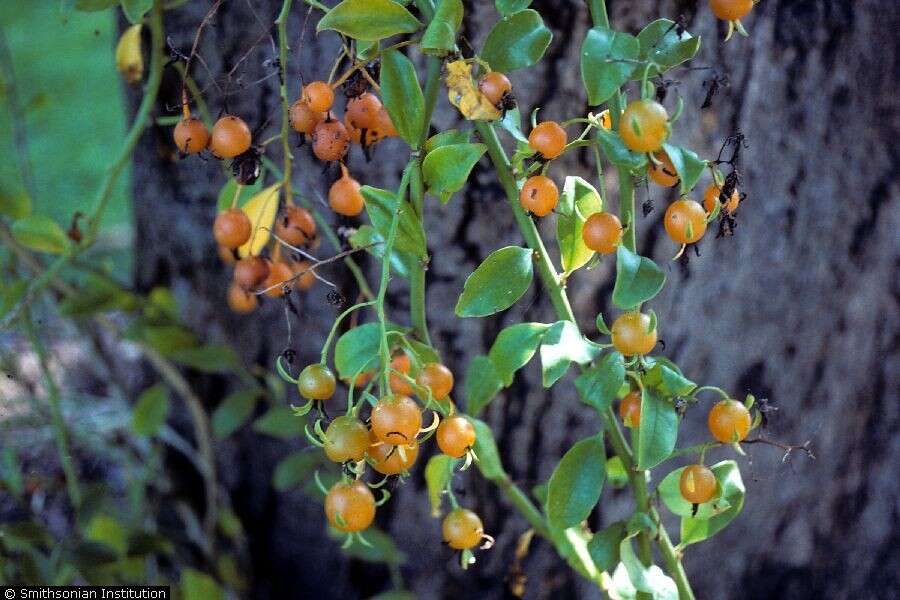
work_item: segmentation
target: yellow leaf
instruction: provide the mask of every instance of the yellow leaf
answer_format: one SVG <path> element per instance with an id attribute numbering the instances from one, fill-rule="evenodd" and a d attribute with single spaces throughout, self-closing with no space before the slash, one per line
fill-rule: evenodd
<path id="1" fill-rule="evenodd" d="M 244 257 L 250 255 L 258 255 L 268 242 L 277 212 L 279 201 L 279 193 L 282 183 L 277 183 L 266 188 L 250 198 L 242 208 L 249 218 L 253 227 L 250 240 L 239 248 L 239 256 Z"/>
<path id="2" fill-rule="evenodd" d="M 116 50 L 116 63 L 117 69 L 128 84 L 136 84 L 140 82 L 142 78 L 144 69 L 143 59 L 141 51 L 141 38 L 142 24 L 137 24 L 127 28 L 120 38 Z"/>
<path id="3" fill-rule="evenodd" d="M 448 88 L 448 98 L 451 103 L 456 106 L 467 120 L 494 120 L 500 117 L 501 113 L 478 88 L 472 74 L 473 65 L 465 60 L 459 60 L 447 63 L 447 74 L 445 81 Z"/>

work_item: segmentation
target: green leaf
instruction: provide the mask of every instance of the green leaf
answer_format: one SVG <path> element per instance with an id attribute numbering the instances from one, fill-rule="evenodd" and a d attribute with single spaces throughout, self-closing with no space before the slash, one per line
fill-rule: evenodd
<path id="1" fill-rule="evenodd" d="M 350 329 L 339 338 L 335 346 L 334 362 L 340 378 L 345 379 L 353 378 L 360 372 L 377 368 L 381 337 L 379 323 L 367 323 Z"/>
<path id="2" fill-rule="evenodd" d="M 286 440 L 298 438 L 302 435 L 302 428 L 304 420 L 294 415 L 290 408 L 283 406 L 275 406 L 270 409 L 255 421 L 252 428 L 255 432 Z"/>
<path id="3" fill-rule="evenodd" d="M 275 468 L 272 482 L 275 489 L 279 491 L 284 491 L 295 488 L 313 478 L 313 472 L 322 461 L 322 455 L 321 451 L 316 452 L 307 450 L 293 453 L 280 461 Z"/>
<path id="4" fill-rule="evenodd" d="M 568 450 L 556 467 L 549 481 L 547 507 L 547 515 L 551 525 L 563 529 L 576 526 L 586 519 L 599 499 L 605 477 L 605 450 L 602 434 L 579 441 Z"/>
<path id="5" fill-rule="evenodd" d="M 204 346 L 178 349 L 168 354 L 172 360 L 182 365 L 207 373 L 229 373 L 235 371 L 239 366 L 240 359 L 234 349 L 225 345 L 208 345 Z"/>
<path id="6" fill-rule="evenodd" d="M 356 559 L 374 563 L 385 563 L 398 566 L 404 564 L 407 559 L 406 555 L 397 547 L 389 535 L 376 527 L 370 527 L 361 534 L 368 541 L 369 546 L 356 542 L 351 545 L 342 549 L 345 554 Z M 343 541 L 347 535 L 329 527 L 328 534 L 336 540 Z"/>
<path id="7" fill-rule="evenodd" d="M 680 479 L 686 467 L 682 467 L 669 473 L 659 484 L 658 491 L 664 503 L 672 513 L 682 517 L 691 517 L 694 510 L 694 505 L 683 498 L 680 489 Z M 711 501 L 697 505 L 696 515 L 692 516 L 699 520 L 706 520 L 729 509 L 731 505 L 727 500 L 721 496 L 721 490 L 717 488 L 717 492 Z"/>
<path id="8" fill-rule="evenodd" d="M 184 600 L 224 600 L 224 594 L 222 590 L 215 580 L 208 574 L 189 568 L 184 568 L 181 572 L 181 598 Z"/>
<path id="9" fill-rule="evenodd" d="M 522 131 L 521 126 L 521 116 L 519 108 L 517 107 L 506 111 L 499 121 L 499 125 L 513 136 L 513 138 L 527 146 L 527 138 Z"/>
<path id="10" fill-rule="evenodd" d="M 370 225 L 361 225 L 349 239 L 351 246 L 355 248 L 365 248 L 368 253 L 375 257 L 380 261 L 383 257 L 384 244 L 385 239 L 375 228 Z M 391 255 L 390 266 L 392 271 L 404 278 L 408 279 L 411 268 L 418 259 L 414 256 L 407 252 L 401 252 L 395 248 Z"/>
<path id="11" fill-rule="evenodd" d="M 473 417 L 467 417 L 474 427 L 476 432 L 476 441 L 474 446 L 474 450 L 479 459 L 477 463 L 478 469 L 486 479 L 494 481 L 500 480 L 505 478 L 506 474 L 502 466 L 498 450 L 490 427 L 484 422 Z"/>
<path id="12" fill-rule="evenodd" d="M 568 176 L 565 181 L 563 191 L 558 208 L 557 225 L 557 239 L 563 271 L 568 274 L 588 263 L 595 253 L 583 243 L 582 230 L 586 218 L 595 213 L 602 211 L 603 202 L 597 190 L 589 183 L 580 177 L 574 176 Z"/>
<path id="13" fill-rule="evenodd" d="M 404 200 L 400 206 L 400 212 L 397 232 L 394 244 L 395 249 L 403 252 L 407 252 L 422 258 L 426 256 L 426 245 L 424 232 L 412 206 L 408 201 Z M 397 204 L 397 198 L 395 194 L 389 191 L 363 185 L 360 190 L 366 201 L 366 210 L 372 224 L 382 237 L 386 240 Z"/>
<path id="14" fill-rule="evenodd" d="M 424 97 L 418 81 L 415 69 L 410 60 L 397 50 L 389 50 L 382 55 L 380 81 L 383 103 L 400 136 L 413 148 L 418 148 L 426 127 L 424 119 L 425 105 Z"/>
<path id="15" fill-rule="evenodd" d="M 617 396 L 618 392 L 625 380 L 624 356 L 618 352 L 609 352 L 603 356 L 596 366 L 586 369 L 575 381 L 576 388 L 582 401 L 598 411 L 604 411 L 610 407 Z"/>
<path id="16" fill-rule="evenodd" d="M 485 41 L 480 57 L 487 62 L 492 70 L 499 71 L 507 74 L 515 70 L 531 66 L 539 61 L 552 40 L 552 33 L 545 25 L 538 12 L 528 9 L 505 16 L 493 26 Z"/>
<path id="17" fill-rule="evenodd" d="M 629 483 L 629 477 L 621 458 L 618 456 L 613 456 L 606 462 L 607 482 L 615 488 L 621 488 Z"/>
<path id="18" fill-rule="evenodd" d="M 155 435 L 165 422 L 169 411 L 169 397 L 166 387 L 162 384 L 156 384 L 143 392 L 139 397 L 132 411 L 132 429 L 137 435 L 146 437 Z"/>
<path id="19" fill-rule="evenodd" d="M 491 253 L 466 280 L 455 309 L 457 316 L 464 317 L 483 317 L 505 310 L 517 302 L 529 287 L 533 277 L 533 261 L 531 249 L 514 246 L 507 246 Z"/>
<path id="20" fill-rule="evenodd" d="M 466 144 L 443 145 L 428 153 L 425 158 L 422 166 L 423 176 L 429 193 L 439 197 L 442 203 L 446 203 L 453 193 L 462 189 L 466 182 L 472 169 L 487 149 L 483 144 Z"/>
<path id="21" fill-rule="evenodd" d="M 436 350 L 430 346 L 412 339 L 408 339 L 404 342 L 408 346 L 407 350 L 411 350 L 413 357 L 418 363 L 420 365 L 433 362 L 441 362 L 440 356 Z"/>
<path id="22" fill-rule="evenodd" d="M 384 592 L 370 598 L 367 600 L 416 600 L 416 597 L 414 593 L 406 591 L 402 591 L 393 590 L 395 591 Z"/>
<path id="23" fill-rule="evenodd" d="M 660 397 L 656 391 L 644 386 L 642 396 L 637 457 L 638 468 L 642 470 L 650 469 L 669 457 L 674 449 L 677 440 L 678 426 L 678 416 L 672 403 Z"/>
<path id="24" fill-rule="evenodd" d="M 153 0 L 121 0 L 121 5 L 123 12 L 128 20 L 132 23 L 135 24 L 142 22 L 144 16 L 153 6 Z"/>
<path id="25" fill-rule="evenodd" d="M 92 12 L 104 10 L 119 4 L 119 0 L 75 0 L 74 7 L 77 10 L 85 12 Z"/>
<path id="26" fill-rule="evenodd" d="M 617 250 L 616 277 L 612 298 L 614 304 L 624 310 L 629 310 L 655 297 L 663 287 L 665 280 L 665 274 L 653 261 L 648 258 L 640 256 L 623 245 L 619 245 Z"/>
<path id="27" fill-rule="evenodd" d="M 445 454 L 437 454 L 429 459 L 425 469 L 425 478 L 432 510 L 431 512 L 433 517 L 440 517 L 442 496 L 446 487 L 452 478 L 453 472 L 458 460 Z"/>
<path id="28" fill-rule="evenodd" d="M 553 324 L 544 334 L 540 348 L 540 353 L 542 365 L 542 380 L 544 387 L 549 388 L 565 374 L 572 362 L 583 364 L 590 362 L 600 353 L 600 349 L 586 340 L 581 334 L 576 324 L 567 320 L 562 320 Z"/>
<path id="29" fill-rule="evenodd" d="M 464 389 L 464 395 L 467 401 L 467 407 L 470 414 L 478 415 L 503 387 L 504 383 L 497 371 L 493 362 L 486 356 L 480 355 L 472 358 L 466 371 Z"/>
<path id="30" fill-rule="evenodd" d="M 641 47 L 637 38 L 628 34 L 614 31 L 604 27 L 595 27 L 588 31 L 581 48 L 581 77 L 588 94 L 589 105 L 597 105 L 606 101 L 615 94 L 622 85 L 627 82 L 635 67 L 633 62 L 638 56 Z"/>
<path id="31" fill-rule="evenodd" d="M 217 202 L 217 211 L 221 212 L 231 207 L 232 205 L 237 188 L 237 183 L 235 179 L 229 178 L 219 191 Z M 252 197 L 262 191 L 264 178 L 262 172 L 260 176 L 254 184 L 243 186 L 239 194 L 236 206 L 241 207 Z"/>
<path id="32" fill-rule="evenodd" d="M 214 411 L 211 418 L 212 428 L 215 438 L 219 440 L 226 438 L 237 430 L 249 420 L 255 408 L 259 392 L 252 390 L 241 390 L 233 393 L 226 397 Z"/>
<path id="33" fill-rule="evenodd" d="M 699 513 L 697 518 L 687 517 L 682 518 L 680 546 L 684 546 L 702 541 L 714 535 L 723 529 L 740 514 L 744 503 L 745 489 L 737 463 L 732 460 L 725 460 L 711 467 L 717 479 L 720 495 L 720 499 L 728 502 L 730 506 L 727 510 L 708 519 L 701 519 Z"/>
<path id="34" fill-rule="evenodd" d="M 599 144 L 604 154 L 609 161 L 615 165 L 628 169 L 630 171 L 636 171 L 645 168 L 647 163 L 647 158 L 645 154 L 633 152 L 626 147 L 619 136 L 618 132 L 599 128 L 596 131 Z"/>
<path id="35" fill-rule="evenodd" d="M 668 398 L 688 395 L 697 385 L 688 379 L 678 370 L 660 362 L 656 362 L 645 374 L 643 378 L 644 385 L 656 388 L 663 396 Z"/>
<path id="36" fill-rule="evenodd" d="M 532 0 L 495 0 L 495 5 L 498 12 L 503 15 L 510 15 L 525 9 L 532 3 Z"/>
<path id="37" fill-rule="evenodd" d="M 629 578 L 635 589 L 640 592 L 644 592 L 651 595 L 654 600 L 678 600 L 678 591 L 675 582 L 664 573 L 658 565 L 645 566 L 635 554 L 630 536 L 621 542 L 619 550 L 620 559 L 626 570 Z"/>
<path id="38" fill-rule="evenodd" d="M 667 70 L 692 58 L 700 48 L 700 39 L 685 31 L 679 34 L 678 29 L 674 22 L 668 19 L 658 19 L 645 27 L 637 36 L 640 46 L 640 60 L 650 60 L 661 66 L 663 71 Z M 631 74 L 631 79 L 642 79 L 645 67 L 638 65 Z M 656 68 L 651 68 L 648 76 L 653 77 L 659 74 L 660 70 Z"/>
<path id="39" fill-rule="evenodd" d="M 680 191 L 682 195 L 688 194 L 696 185 L 707 166 L 707 162 L 699 157 L 696 153 L 688 149 L 668 143 L 664 143 L 663 146 L 678 174 L 680 179 Z"/>
<path id="40" fill-rule="evenodd" d="M 22 245 L 32 250 L 56 254 L 62 254 L 69 246 L 69 241 L 63 229 L 51 218 L 40 214 L 33 214 L 12 222 L 11 233 L 15 240 Z"/>
<path id="41" fill-rule="evenodd" d="M 32 207 L 32 202 L 30 197 L 23 192 L 13 193 L 8 193 L 4 190 L 0 192 L 0 214 L 4 215 L 13 219 L 22 219 L 31 213 Z"/>
<path id="42" fill-rule="evenodd" d="M 512 384 L 515 372 L 527 364 L 537 350 L 544 334 L 550 326 L 542 323 L 519 323 L 501 330 L 490 349 L 489 358 L 506 387 Z"/>
<path id="43" fill-rule="evenodd" d="M 196 334 L 186 328 L 178 325 L 161 325 L 157 326 L 143 326 L 136 329 L 133 337 L 142 341 L 167 356 L 184 349 L 192 347 L 197 344 Z"/>
<path id="44" fill-rule="evenodd" d="M 407 10 L 401 5 L 391 0 L 344 0 L 330 10 L 318 23 L 317 32 L 324 30 L 334 30 L 358 40 L 375 41 L 403 33 L 413 33 L 421 27 L 421 23 Z"/>
<path id="45" fill-rule="evenodd" d="M 114 550 L 119 556 L 123 556 L 127 549 L 127 533 L 125 527 L 118 521 L 112 517 L 105 514 L 95 514 L 85 528 L 84 535 L 87 540 L 104 544 Z"/>
<path id="46" fill-rule="evenodd" d="M 472 129 L 461 130 L 455 129 L 449 129 L 438 133 L 429 138 L 424 145 L 425 154 L 430 153 L 436 149 L 445 146 L 457 144 L 468 144 L 472 136 Z"/>
<path id="47" fill-rule="evenodd" d="M 8 279 L 0 289 L 0 317 L 4 316 L 18 304 L 26 294 L 29 286 L 29 282 L 21 279 L 17 279 L 10 281 Z"/>
<path id="48" fill-rule="evenodd" d="M 439 56 L 443 56 L 455 50 L 457 33 L 463 20 L 464 9 L 461 0 L 439 0 L 434 15 L 425 32 L 419 45 L 423 53 Z"/>
<path id="49" fill-rule="evenodd" d="M 625 536 L 626 531 L 624 522 L 617 521 L 608 526 L 594 535 L 588 545 L 588 549 L 592 559 L 600 570 L 611 572 L 620 560 L 619 548 L 621 543 Z"/>

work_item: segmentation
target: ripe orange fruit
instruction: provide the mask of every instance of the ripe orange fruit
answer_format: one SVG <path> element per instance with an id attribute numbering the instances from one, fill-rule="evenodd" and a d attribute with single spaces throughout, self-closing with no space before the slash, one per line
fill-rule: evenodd
<path id="1" fill-rule="evenodd" d="M 565 131 L 559 124 L 554 121 L 546 121 L 538 124 L 530 133 L 528 137 L 528 143 L 531 148 L 538 152 L 546 159 L 552 159 L 557 157 L 562 154 L 567 142 L 567 135 Z"/>
<path id="2" fill-rule="evenodd" d="M 535 175 L 526 180 L 519 194 L 520 203 L 523 209 L 534 214 L 539 217 L 547 216 L 557 206 L 559 195 L 558 188 L 551 178 L 541 175 Z"/>
<path id="3" fill-rule="evenodd" d="M 209 143 L 209 149 L 216 156 L 220 158 L 232 158 L 244 153 L 250 148 L 252 141 L 252 135 L 248 126 L 241 118 L 231 115 L 227 115 L 220 118 L 214 125 Z"/>
<path id="4" fill-rule="evenodd" d="M 589 215 L 582 228 L 582 238 L 586 246 L 593 251 L 605 254 L 614 253 L 621 241 L 623 230 L 621 223 L 617 216 L 611 213 L 600 212 Z"/>
<path id="5" fill-rule="evenodd" d="M 198 153 L 207 147 L 210 135 L 204 123 L 199 118 L 191 117 L 186 119 L 182 119 L 174 128 L 173 136 L 176 147 L 184 154 L 193 154 Z"/>
<path id="6" fill-rule="evenodd" d="M 621 117 L 619 125 L 619 132 L 625 146 L 636 152 L 653 152 L 658 150 L 669 135 L 668 115 L 664 107 L 654 100 L 643 99 L 633 101 L 627 106 Z"/>
<path id="7" fill-rule="evenodd" d="M 667 233 L 673 241 L 679 244 L 687 244 L 699 241 L 707 230 L 706 213 L 699 203 L 690 199 L 682 199 L 674 202 L 668 207 L 664 216 L 664 226 Z"/>
<path id="8" fill-rule="evenodd" d="M 349 176 L 347 168 L 341 163 L 342 176 L 332 184 L 329 190 L 329 204 L 333 211 L 339 214 L 347 216 L 355 216 L 361 213 L 365 206 L 365 201 L 363 196 L 360 191 L 361 187 L 358 181 Z"/>

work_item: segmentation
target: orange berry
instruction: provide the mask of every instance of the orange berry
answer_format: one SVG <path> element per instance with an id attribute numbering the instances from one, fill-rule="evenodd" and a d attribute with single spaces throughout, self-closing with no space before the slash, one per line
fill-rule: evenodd
<path id="1" fill-rule="evenodd" d="M 313 111 L 305 100 L 300 99 L 294 102 L 291 106 L 289 112 L 289 122 L 292 128 L 299 133 L 308 134 L 312 134 L 316 126 L 325 119 L 325 113 Z"/>
<path id="2" fill-rule="evenodd" d="M 394 396 L 380 399 L 372 410 L 370 420 L 372 431 L 376 438 L 389 444 L 408 444 L 415 440 L 422 426 L 422 411 L 418 404 L 408 396 Z"/>
<path id="3" fill-rule="evenodd" d="M 342 176 L 332 184 L 329 190 L 329 204 L 333 211 L 344 216 L 355 216 L 361 213 L 365 206 L 365 201 L 360 191 L 361 186 L 358 181 L 350 177 L 346 167 L 342 164 L 341 166 Z"/>
<path id="4" fill-rule="evenodd" d="M 664 216 L 664 226 L 667 233 L 673 241 L 679 244 L 687 244 L 699 241 L 705 233 L 707 227 L 706 214 L 702 206 L 694 200 L 688 199 L 674 201 L 667 209 Z"/>
<path id="5" fill-rule="evenodd" d="M 431 392 L 433 398 L 437 400 L 442 400 L 448 396 L 454 384 L 454 377 L 452 372 L 445 366 L 439 363 L 427 363 L 421 369 L 416 379 L 418 385 L 428 388 Z"/>
<path id="6" fill-rule="evenodd" d="M 225 246 L 218 246 L 217 248 L 218 254 L 220 258 L 226 265 L 233 266 L 237 261 L 234 249 L 223 247 Z"/>
<path id="7" fill-rule="evenodd" d="M 280 212 L 275 224 L 275 234 L 287 243 L 296 247 L 308 247 L 313 246 L 317 238 L 317 226 L 311 213 L 306 209 L 295 206 L 287 206 Z"/>
<path id="8" fill-rule="evenodd" d="M 685 467 L 679 479 L 679 486 L 682 497 L 688 502 L 695 504 L 702 504 L 712 499 L 715 495 L 717 487 L 717 482 L 714 473 L 708 468 L 702 465 L 696 464 Z"/>
<path id="9" fill-rule="evenodd" d="M 441 422 L 437 429 L 436 434 L 437 443 L 440 450 L 445 454 L 454 458 L 460 458 L 473 446 L 476 440 L 476 431 L 470 421 L 464 417 L 459 415 L 455 415 L 446 418 Z"/>
<path id="10" fill-rule="evenodd" d="M 447 514 L 442 523 L 442 533 L 444 541 L 452 548 L 458 550 L 470 549 L 478 545 L 484 537 L 483 523 L 476 513 L 468 509 L 458 508 Z"/>
<path id="11" fill-rule="evenodd" d="M 635 428 L 640 425 L 641 407 L 641 395 L 640 391 L 632 391 L 621 400 L 619 408 L 619 413 L 625 425 L 629 427 Z"/>
<path id="12" fill-rule="evenodd" d="M 320 363 L 314 363 L 305 367 L 301 372 L 298 378 L 298 388 L 301 395 L 308 400 L 324 401 L 330 398 L 334 395 L 336 388 L 336 379 L 333 372 L 325 365 Z"/>
<path id="13" fill-rule="evenodd" d="M 321 81 L 314 81 L 305 86 L 303 90 L 303 97 L 307 102 L 310 109 L 316 112 L 323 113 L 331 109 L 334 101 L 334 91 L 328 83 Z"/>
<path id="14" fill-rule="evenodd" d="M 174 129 L 173 136 L 176 147 L 184 154 L 193 154 L 198 153 L 207 147 L 210 135 L 208 130 L 202 121 L 194 117 L 180 120 Z"/>
<path id="15" fill-rule="evenodd" d="M 214 238 L 221 247 L 232 249 L 240 247 L 250 239 L 252 231 L 252 224 L 249 218 L 244 211 L 238 208 L 230 208 L 218 214 L 214 222 L 213 229 Z"/>
<path id="16" fill-rule="evenodd" d="M 648 177 L 655 183 L 663 187 L 670 187 L 676 185 L 679 180 L 677 172 L 668 154 L 664 150 L 654 154 L 654 156 L 661 164 L 658 165 L 651 160 L 648 166 Z"/>
<path id="17" fill-rule="evenodd" d="M 710 7 L 714 15 L 718 18 L 724 20 L 737 20 L 742 18 L 748 14 L 752 9 L 754 5 L 754 0 L 709 0 Z"/>
<path id="18" fill-rule="evenodd" d="M 564 129 L 557 123 L 553 121 L 546 121 L 538 124 L 530 133 L 528 137 L 528 143 L 531 148 L 538 152 L 546 159 L 552 159 L 557 157 L 562 154 L 567 142 L 567 135 Z"/>
<path id="19" fill-rule="evenodd" d="M 361 95 L 349 99 L 346 104 L 345 123 L 351 125 L 357 129 L 364 129 L 368 130 L 375 129 L 378 124 L 378 116 L 383 107 L 382 103 L 378 97 L 374 94 L 366 92 Z"/>
<path id="20" fill-rule="evenodd" d="M 551 178 L 541 175 L 535 175 L 526 180 L 519 194 L 520 203 L 523 209 L 534 214 L 539 217 L 547 216 L 557 206 L 559 195 L 558 188 Z"/>
<path id="21" fill-rule="evenodd" d="M 325 161 L 331 161 L 340 160 L 345 154 L 349 145 L 349 135 L 346 127 L 341 121 L 330 119 L 319 123 L 315 128 L 312 136 L 313 144 L 313 152 L 318 159 Z"/>
<path id="22" fill-rule="evenodd" d="M 488 100 L 493 105 L 499 107 L 507 94 L 511 93 L 512 87 L 511 83 L 504 73 L 492 71 L 484 75 L 478 82 L 478 89 Z"/>
<path id="23" fill-rule="evenodd" d="M 379 139 L 386 137 L 395 137 L 399 135 L 386 109 L 383 107 L 378 112 L 374 129 L 379 137 Z"/>
<path id="24" fill-rule="evenodd" d="M 412 385 L 404 379 L 392 372 L 389 375 L 389 384 L 392 392 L 401 395 L 411 395 L 414 391 Z M 411 363 L 409 358 L 406 354 L 401 352 L 392 359 L 390 367 L 392 371 L 396 371 L 405 375 L 409 375 L 411 368 Z"/>
<path id="25" fill-rule="evenodd" d="M 325 431 L 324 451 L 329 459 L 334 462 L 343 463 L 349 461 L 359 461 L 364 458 L 370 443 L 369 431 L 365 425 L 355 417 L 347 415 L 343 415 L 334 419 L 328 426 Z"/>
<path id="26" fill-rule="evenodd" d="M 227 298 L 228 305 L 233 312 L 240 314 L 245 314 L 251 312 L 257 308 L 258 304 L 258 300 L 255 294 L 247 291 L 241 287 L 236 283 L 232 283 L 229 288 Z"/>
<path id="27" fill-rule="evenodd" d="M 250 148 L 252 141 L 252 135 L 248 126 L 241 118 L 231 115 L 226 115 L 219 119 L 214 125 L 209 143 L 209 149 L 216 156 L 220 158 L 232 158 L 244 153 Z"/>
<path id="28" fill-rule="evenodd" d="M 372 438 L 372 442 L 367 451 L 367 455 L 373 462 L 372 466 L 375 471 L 384 475 L 396 475 L 409 470 L 415 462 L 419 451 L 419 443 L 413 439 L 411 443 L 395 446 Z"/>
<path id="29" fill-rule="evenodd" d="M 258 286 L 264 282 L 269 275 L 270 269 L 268 261 L 258 256 L 249 256 L 241 259 L 235 264 L 234 275 L 234 282 L 245 290 L 255 290 Z"/>
<path id="30" fill-rule="evenodd" d="M 752 422 L 749 410 L 739 402 L 730 399 L 720 401 L 712 407 L 708 415 L 708 428 L 715 439 L 723 443 L 730 443 L 739 442 L 745 439 L 749 432 Z"/>
<path id="31" fill-rule="evenodd" d="M 582 227 L 582 238 L 586 246 L 593 251 L 603 254 L 614 253 L 621 241 L 623 230 L 620 220 L 613 213 L 599 212 L 589 216 Z"/>
<path id="32" fill-rule="evenodd" d="M 623 142 L 629 149 L 638 152 L 653 152 L 658 150 L 669 135 L 668 115 L 664 107 L 654 100 L 646 99 L 632 101 L 626 108 L 621 117 L 619 125 L 619 132 Z"/>
<path id="33" fill-rule="evenodd" d="M 265 292 L 267 296 L 274 297 L 279 297 L 283 296 L 285 292 L 283 284 L 292 278 L 294 274 L 289 265 L 283 262 L 275 262 L 270 265 L 270 273 L 264 282 L 261 287 L 268 290 Z M 287 286 L 291 287 L 293 283 L 288 283 Z"/>
<path id="34" fill-rule="evenodd" d="M 657 329 L 648 332 L 651 321 L 650 316 L 637 312 L 627 312 L 618 317 L 613 323 L 611 330 L 611 336 L 614 347 L 625 356 L 630 356 L 638 354 L 646 354 L 652 351 L 657 341 Z"/>
<path id="35" fill-rule="evenodd" d="M 715 208 L 716 204 L 720 203 L 721 189 L 715 184 L 711 184 L 704 192 L 703 206 L 707 213 L 712 213 Z M 738 190 L 735 188 L 731 196 L 726 203 L 722 205 L 721 210 L 730 215 L 736 211 L 740 202 L 740 196 Z"/>
<path id="36" fill-rule="evenodd" d="M 333 527 L 343 532 L 359 532 L 369 527 L 374 520 L 376 505 L 374 497 L 368 486 L 363 481 L 355 480 L 351 482 L 339 482 L 333 485 L 326 495 L 325 504 L 325 511 L 328 522 Z"/>

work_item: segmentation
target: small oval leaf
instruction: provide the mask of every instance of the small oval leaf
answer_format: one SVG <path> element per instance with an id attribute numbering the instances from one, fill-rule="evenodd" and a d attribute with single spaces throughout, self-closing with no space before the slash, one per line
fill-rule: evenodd
<path id="1" fill-rule="evenodd" d="M 429 193 L 438 196 L 443 203 L 447 202 L 453 193 L 460 190 L 465 184 L 472 169 L 486 150 L 486 145 L 465 143 L 444 145 L 437 148 L 427 154 L 422 164 L 423 176 Z"/>
<path id="2" fill-rule="evenodd" d="M 568 450 L 554 470 L 548 485 L 547 513 L 550 524 L 563 529 L 576 526 L 586 519 L 598 501 L 606 475 L 605 470 L 606 455 L 602 435 L 597 435 L 579 441 Z"/>
<path id="3" fill-rule="evenodd" d="M 389 50 L 382 55 L 380 82 L 383 101 L 391 119 L 399 134 L 411 147 L 418 148 L 424 133 L 425 125 L 424 119 L 425 107 L 424 97 L 418 81 L 415 69 L 410 60 L 398 50 Z"/>
<path id="4" fill-rule="evenodd" d="M 533 65 L 539 61 L 552 40 L 552 33 L 545 25 L 539 13 L 530 9 L 525 9 L 504 17 L 494 25 L 485 41 L 480 57 L 488 63 L 492 70 L 506 73 Z"/>
<path id="5" fill-rule="evenodd" d="M 530 286 L 533 276 L 533 264 L 531 249 L 514 246 L 508 246 L 492 252 L 465 281 L 464 288 L 455 308 L 456 314 L 461 317 L 478 317 L 490 315 L 506 309 L 516 303 Z"/>
<path id="6" fill-rule="evenodd" d="M 334 30 L 358 40 L 375 41 L 402 33 L 413 33 L 421 27 L 421 23 L 402 5 L 392 0 L 343 0 L 329 11 L 318 23 L 317 31 Z"/>
<path id="7" fill-rule="evenodd" d="M 62 227 L 49 217 L 38 214 L 33 214 L 17 220 L 12 224 L 11 232 L 15 240 L 25 247 L 35 251 L 56 254 L 61 254 L 68 248 L 70 243 Z"/>
<path id="8" fill-rule="evenodd" d="M 638 255 L 621 244 L 617 249 L 616 278 L 612 298 L 615 305 L 624 310 L 629 310 L 642 303 L 655 297 L 663 287 L 665 280 L 665 274 L 652 260 Z"/>

